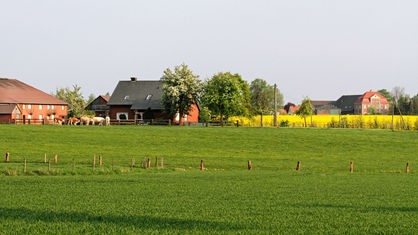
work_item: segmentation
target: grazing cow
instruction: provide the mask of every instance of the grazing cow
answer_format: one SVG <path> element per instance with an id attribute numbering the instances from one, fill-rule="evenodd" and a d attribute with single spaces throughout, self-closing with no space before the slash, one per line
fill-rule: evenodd
<path id="1" fill-rule="evenodd" d="M 95 125 L 96 123 L 100 126 L 102 126 L 105 120 L 103 117 L 94 117 L 92 120 L 93 124 L 91 125 Z"/>
<path id="2" fill-rule="evenodd" d="M 82 124 L 86 125 L 89 125 L 92 120 L 91 118 L 84 116 L 80 118 L 80 125 L 84 125 Z"/>
<path id="3" fill-rule="evenodd" d="M 105 121 L 105 125 L 108 126 L 110 125 L 110 117 L 108 116 L 106 116 Z"/>
<path id="4" fill-rule="evenodd" d="M 68 123 L 66 124 L 71 125 L 76 125 L 81 121 L 77 118 L 73 117 L 68 119 Z"/>
<path id="5" fill-rule="evenodd" d="M 62 125 L 62 122 L 63 124 L 65 120 L 64 119 L 59 117 L 55 117 L 54 120 L 54 124 L 58 125 Z"/>

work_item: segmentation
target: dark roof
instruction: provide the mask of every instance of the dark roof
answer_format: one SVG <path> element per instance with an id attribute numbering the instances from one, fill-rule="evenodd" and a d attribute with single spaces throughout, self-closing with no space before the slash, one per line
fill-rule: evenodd
<path id="1" fill-rule="evenodd" d="M 353 111 L 354 113 L 354 105 L 355 101 L 362 95 L 343 95 L 345 96 L 341 96 L 336 102 L 336 106 L 341 109 L 343 115 L 345 112 L 349 112 Z"/>
<path id="2" fill-rule="evenodd" d="M 11 114 L 16 111 L 15 110 L 19 112 L 20 114 L 20 111 L 17 105 L 15 104 L 0 104 L 0 114 Z"/>
<path id="3" fill-rule="evenodd" d="M 160 81 L 142 80 L 119 81 L 108 103 L 109 106 L 120 105 L 124 105 L 131 106 L 131 109 L 136 110 L 145 110 L 149 109 L 156 110 L 162 110 L 161 100 L 162 96 L 162 84 Z"/>
<path id="4" fill-rule="evenodd" d="M 0 78 L 0 103 L 19 104 L 50 104 L 63 105 L 67 105 L 67 103 L 55 97 L 35 88 L 20 81 L 15 79 Z"/>

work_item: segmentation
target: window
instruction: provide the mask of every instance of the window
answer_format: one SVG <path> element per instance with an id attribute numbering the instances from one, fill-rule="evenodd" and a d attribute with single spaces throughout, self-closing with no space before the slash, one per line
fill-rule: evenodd
<path id="1" fill-rule="evenodd" d="M 31 109 L 32 108 L 31 104 L 28 104 L 28 109 Z"/>
<path id="2" fill-rule="evenodd" d="M 62 106 L 62 110 L 66 109 L 65 108 L 65 106 Z"/>
<path id="3" fill-rule="evenodd" d="M 29 114 L 28 117 L 28 119 L 32 119 L 32 115 Z"/>
<path id="4" fill-rule="evenodd" d="M 25 104 L 22 104 L 22 109 L 25 109 Z"/>
<path id="5" fill-rule="evenodd" d="M 151 93 L 150 95 L 149 93 L 146 97 L 146 100 L 150 100 L 152 97 Z"/>
<path id="6" fill-rule="evenodd" d="M 55 108 L 53 104 L 51 107 L 53 110 Z"/>
<path id="7" fill-rule="evenodd" d="M 47 105 L 47 110 L 50 110 L 50 105 Z"/>
<path id="8" fill-rule="evenodd" d="M 41 109 L 43 108 L 41 104 L 38 106 L 39 110 L 43 110 Z"/>
<path id="9" fill-rule="evenodd" d="M 43 120 L 43 116 L 41 115 L 39 115 L 39 120 Z"/>
<path id="10" fill-rule="evenodd" d="M 128 113 L 124 112 L 118 112 L 116 115 L 116 119 L 119 120 L 128 120 Z"/>

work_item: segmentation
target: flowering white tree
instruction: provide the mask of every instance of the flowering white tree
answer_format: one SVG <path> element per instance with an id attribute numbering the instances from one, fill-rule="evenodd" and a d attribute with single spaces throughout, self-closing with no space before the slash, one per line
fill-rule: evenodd
<path id="1" fill-rule="evenodd" d="M 164 75 L 162 76 L 160 80 L 163 84 L 162 91 L 163 91 L 162 100 L 162 104 L 165 110 L 170 116 L 172 118 L 174 118 L 178 111 L 180 117 L 179 120 L 179 125 L 182 125 L 182 117 L 188 114 L 191 109 L 192 104 L 196 102 L 202 87 L 201 82 L 198 78 L 198 75 L 193 74 L 186 64 L 183 64 L 179 66 L 175 66 L 174 72 L 168 68 L 164 71 Z"/>

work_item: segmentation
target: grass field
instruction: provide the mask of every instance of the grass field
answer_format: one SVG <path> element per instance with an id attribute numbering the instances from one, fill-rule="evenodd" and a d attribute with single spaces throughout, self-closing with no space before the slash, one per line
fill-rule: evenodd
<path id="1" fill-rule="evenodd" d="M 10 162 L 0 161 L 0 234 L 77 234 L 82 233 L 105 234 L 130 234 L 153 233 L 182 234 L 238 234 L 353 233 L 415 234 L 418 229 L 418 178 L 415 165 L 418 161 L 418 132 L 406 131 L 343 129 L 217 128 L 141 127 L 114 127 L 22 126 L 2 125 L 0 129 L 0 152 L 10 151 Z M 139 160 L 164 158 L 164 169 L 130 167 L 132 158 Z M 45 153 L 50 158 L 56 153 L 59 157 L 59 164 L 51 164 L 51 172 L 43 162 Z M 103 155 L 104 166 L 92 168 L 93 155 Z M 207 171 L 199 172 L 199 162 L 204 159 Z M 355 171 L 351 175 L 348 170 L 350 161 L 354 161 Z M 411 173 L 405 174 L 405 162 L 411 163 Z M 301 173 L 294 171 L 298 160 L 302 163 Z M 246 170 L 247 160 L 252 160 L 253 171 Z M 23 175 L 23 159 L 27 159 L 27 173 Z"/>

